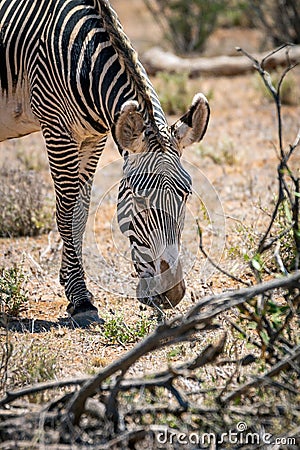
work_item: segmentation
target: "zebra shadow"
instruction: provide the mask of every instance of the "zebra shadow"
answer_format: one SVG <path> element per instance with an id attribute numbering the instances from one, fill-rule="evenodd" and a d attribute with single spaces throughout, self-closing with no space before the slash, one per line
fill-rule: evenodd
<path id="1" fill-rule="evenodd" d="M 7 331 L 21 333 L 44 333 L 48 332 L 53 329 L 58 329 L 62 327 L 72 329 L 76 328 L 76 324 L 72 320 L 68 318 L 60 318 L 56 321 L 51 321 L 39 319 L 29 319 L 25 318 L 19 319 L 12 319 L 6 320 L 2 317 L 0 317 L 0 327 L 6 329 Z"/>

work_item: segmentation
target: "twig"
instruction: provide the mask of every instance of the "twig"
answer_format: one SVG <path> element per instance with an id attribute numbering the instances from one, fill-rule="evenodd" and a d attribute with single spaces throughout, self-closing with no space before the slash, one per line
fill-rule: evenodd
<path id="1" fill-rule="evenodd" d="M 178 388 L 176 388 L 171 382 L 169 386 L 166 386 L 169 390 L 171 394 L 175 397 L 178 403 L 180 408 L 184 411 L 188 411 L 187 410 L 189 406 L 189 402 L 186 400 L 185 400 L 183 395 Z"/>
<path id="2" fill-rule="evenodd" d="M 109 397 L 107 401 L 106 410 L 106 416 L 111 423 L 112 421 L 114 432 L 115 433 L 116 433 L 120 431 L 119 426 L 119 419 L 118 398 L 118 394 L 122 380 L 123 380 L 124 372 L 122 372 L 117 378 L 115 384 L 110 391 L 110 393 Z"/>
<path id="3" fill-rule="evenodd" d="M 295 306 L 297 306 L 299 305 L 300 301 L 300 296 L 298 295 L 294 300 L 295 305 L 294 304 L 290 305 L 290 310 L 288 314 L 287 314 L 283 323 L 279 329 L 274 333 L 270 340 L 271 343 L 275 342 L 282 332 L 283 330 L 287 328 L 287 326 L 291 321 L 294 316 L 295 318 L 296 313 Z"/>
<path id="4" fill-rule="evenodd" d="M 278 375 L 282 371 L 286 369 L 290 366 L 293 361 L 300 359 L 300 346 L 296 346 L 294 349 L 292 354 L 285 357 L 268 371 L 263 374 L 265 375 L 258 377 L 254 380 L 247 383 L 243 385 L 236 390 L 225 397 L 225 398 L 221 399 L 222 404 L 226 404 L 240 396 L 251 388 L 267 383 L 265 377 L 268 378 Z"/>
<path id="5" fill-rule="evenodd" d="M 262 252 L 266 251 L 269 249 L 277 242 L 281 239 L 292 230 L 294 225 L 292 224 L 287 228 L 281 232 L 281 233 L 274 237 L 269 239 L 268 242 L 265 242 L 261 251 Z"/>
<path id="6" fill-rule="evenodd" d="M 275 387 L 279 388 L 279 389 L 288 391 L 293 394 L 297 396 L 298 396 L 299 392 L 298 390 L 285 384 L 273 380 L 269 377 L 265 375 L 264 378 L 264 382 L 266 385 L 268 384 Z"/>
<path id="7" fill-rule="evenodd" d="M 264 71 L 265 65 L 265 63 L 270 57 L 284 49 L 289 49 L 291 45 L 287 43 L 285 43 L 283 44 L 277 48 L 268 53 L 262 60 L 261 65 Z"/>
<path id="8" fill-rule="evenodd" d="M 187 411 L 183 408 L 178 408 L 178 406 L 174 407 L 169 405 L 163 404 L 158 404 L 156 405 L 147 405 L 143 407 L 138 408 L 134 408 L 130 410 L 125 413 L 126 416 L 143 416 L 146 414 L 171 414 L 177 416 L 177 417 L 181 415 Z M 190 404 L 189 411 L 194 414 L 204 415 L 218 413 L 219 409 L 218 408 L 195 406 L 197 405 Z"/>
<path id="9" fill-rule="evenodd" d="M 230 273 L 224 269 L 214 262 L 206 252 L 203 245 L 202 235 L 202 231 L 200 225 L 199 220 L 196 220 L 198 230 L 199 240 L 199 248 L 202 253 L 212 266 L 225 275 L 229 278 L 233 279 L 235 281 L 244 285 L 249 286 L 252 284 L 247 282 L 246 282 L 240 278 Z"/>
<path id="10" fill-rule="evenodd" d="M 268 281 L 246 288 L 239 289 L 229 292 L 225 292 L 218 295 L 207 296 L 200 302 L 199 302 L 190 309 L 185 317 L 188 318 L 192 317 L 198 314 L 200 310 L 210 306 L 210 311 L 206 313 L 203 313 L 199 316 L 205 318 L 215 316 L 224 311 L 238 305 L 266 292 L 275 290 L 276 289 L 285 288 L 287 289 L 295 287 L 300 287 L 300 271 L 296 271 L 291 275 Z"/>
<path id="11" fill-rule="evenodd" d="M 12 402 L 17 399 L 34 394 L 48 390 L 54 390 L 54 389 L 66 387 L 74 385 L 81 385 L 91 377 L 82 377 L 84 378 L 62 380 L 43 383 L 39 383 L 14 391 L 7 391 L 5 397 L 0 400 L 0 408 Z"/>
<path id="12" fill-rule="evenodd" d="M 231 320 L 227 318 L 226 317 L 226 322 L 228 323 L 247 339 L 247 341 L 256 347 L 261 350 L 261 344 L 254 340 L 252 336 L 250 336 L 241 328 L 234 322 Z"/>
<path id="13" fill-rule="evenodd" d="M 267 89 L 273 97 L 276 106 L 277 122 L 278 137 L 280 156 L 280 163 L 277 170 L 278 174 L 278 198 L 268 227 L 260 241 L 258 248 L 258 253 L 261 253 L 270 248 L 270 244 L 265 245 L 266 240 L 276 219 L 282 201 L 286 198 L 285 193 L 289 200 L 293 214 L 293 222 L 294 240 L 297 248 L 296 257 L 296 270 L 299 266 L 300 241 L 299 232 L 299 199 L 296 193 L 294 200 L 290 191 L 284 178 L 285 169 L 294 183 L 295 191 L 299 192 L 299 178 L 295 177 L 288 167 L 288 162 L 293 152 L 298 145 L 300 140 L 300 135 L 299 131 L 294 143 L 286 153 L 283 147 L 282 125 L 281 104 L 281 92 L 282 84 L 286 76 L 299 62 L 292 63 L 289 54 L 290 44 L 285 44 L 266 55 L 260 62 L 244 50 L 238 47 L 238 51 L 242 52 L 245 56 L 253 62 L 254 67 L 259 73 Z M 271 56 L 286 48 L 286 60 L 287 66 L 281 76 L 276 88 L 274 87 L 269 73 L 265 71 L 265 63 Z M 277 260 L 282 271 L 285 272 L 285 269 L 277 255 Z"/>
<path id="14" fill-rule="evenodd" d="M 228 391 L 229 387 L 232 382 L 233 379 L 238 375 L 240 371 L 240 367 L 239 366 L 235 366 L 234 370 L 230 376 L 229 376 L 219 394 L 216 398 L 216 400 L 219 404 L 223 404 L 221 400 L 224 393 Z"/>

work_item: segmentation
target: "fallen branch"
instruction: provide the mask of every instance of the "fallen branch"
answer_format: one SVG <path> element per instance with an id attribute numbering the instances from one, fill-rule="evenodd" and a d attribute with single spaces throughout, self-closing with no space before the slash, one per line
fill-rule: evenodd
<path id="1" fill-rule="evenodd" d="M 75 393 L 68 406 L 66 415 L 67 421 L 77 425 L 84 410 L 86 400 L 95 394 L 101 385 L 105 380 L 120 371 L 124 375 L 127 371 L 140 357 L 145 355 L 152 351 L 165 347 L 167 345 L 171 345 L 176 341 L 177 337 L 181 341 L 185 341 L 192 334 L 196 331 L 205 330 L 209 327 L 210 323 L 209 317 L 205 320 L 193 318 L 185 322 L 182 317 L 177 317 L 169 323 L 162 324 L 151 334 L 143 341 L 137 345 L 118 360 L 113 362 L 94 377 L 86 382 L 79 391 Z"/>
<path id="2" fill-rule="evenodd" d="M 241 304 L 263 293 L 277 289 L 291 290 L 300 288 L 300 270 L 291 275 L 246 288 L 207 297 L 192 307 L 185 316 L 175 318 L 169 322 L 162 324 L 149 336 L 121 358 L 105 368 L 93 378 L 81 378 L 56 382 L 45 383 L 10 393 L 1 401 L 2 406 L 19 397 L 46 389 L 60 388 L 74 384 L 82 385 L 81 389 L 74 393 L 69 393 L 55 403 L 48 405 L 47 409 L 35 414 L 35 423 L 39 423 L 39 417 L 43 417 L 43 424 L 61 423 L 62 417 L 64 426 L 68 425 L 72 435 L 73 431 L 72 425 L 79 421 L 84 411 L 89 416 L 98 415 L 98 420 L 102 420 L 107 424 L 107 409 L 105 412 L 106 401 L 116 385 L 116 380 L 120 380 L 114 393 L 114 398 L 122 391 L 134 389 L 154 388 L 161 386 L 167 388 L 177 399 L 181 406 L 162 405 L 142 406 L 134 411 L 124 412 L 122 405 L 116 404 L 121 418 L 132 415 L 140 416 L 143 411 L 158 413 L 172 413 L 180 416 L 186 409 L 185 400 L 177 389 L 172 390 L 172 382 L 180 376 L 185 377 L 191 375 L 191 371 L 214 361 L 218 354 L 222 352 L 225 341 L 223 337 L 217 344 L 207 346 L 195 359 L 152 375 L 152 378 L 138 379 L 124 379 L 125 372 L 142 356 L 149 352 L 172 344 L 179 341 L 185 341 L 197 331 L 207 331 L 213 328 L 212 320 L 221 313 Z M 289 367 L 294 370 L 299 357 L 300 351 L 299 346 L 297 350 L 292 350 L 290 354 L 265 374 L 265 379 L 261 377 L 248 383 L 221 400 L 220 407 L 245 392 L 251 387 L 270 382 L 270 378 Z M 31 421 L 31 415 L 30 413 L 14 418 L 7 418 L 2 425 L 14 433 Z M 219 406 L 207 409 L 188 402 L 188 413 L 211 414 L 206 420 L 211 421 L 215 413 L 218 417 Z M 89 399 L 101 390 L 101 401 Z M 121 373 L 121 377 L 104 384 L 107 379 Z M 126 433 L 118 431 L 122 443 Z M 94 410 L 100 408 L 100 412 L 95 414 Z M 275 388 L 281 388 L 277 382 Z M 61 406 L 66 408 L 63 412 Z M 56 446 L 56 448 L 69 448 Z M 96 404 L 90 405 L 91 401 Z"/>
<path id="3" fill-rule="evenodd" d="M 243 74 L 253 70 L 253 62 L 242 56 L 223 56 L 204 58 L 206 57 L 188 58 L 184 58 L 177 56 L 171 52 L 167 52 L 158 47 L 150 49 L 142 55 L 142 61 L 148 73 L 154 76 L 157 72 L 164 71 L 173 73 L 186 73 L 191 77 L 196 77 L 201 75 L 224 76 L 229 76 Z M 267 71 L 286 64 L 286 53 L 280 52 L 269 57 L 264 66 Z M 292 46 L 289 57 L 292 65 L 300 60 L 300 46 Z M 257 54 L 254 59 L 260 60 L 264 60 L 267 54 Z"/>

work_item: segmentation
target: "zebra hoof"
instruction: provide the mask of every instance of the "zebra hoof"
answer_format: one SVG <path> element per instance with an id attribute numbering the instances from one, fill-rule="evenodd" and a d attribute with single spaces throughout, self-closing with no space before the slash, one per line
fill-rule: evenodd
<path id="1" fill-rule="evenodd" d="M 88 302 L 87 304 L 82 304 L 75 307 L 75 309 L 73 305 L 68 306 L 67 310 L 73 323 L 76 327 L 83 328 L 87 328 L 94 325 L 104 325 L 104 320 L 99 317 L 97 308 Z"/>

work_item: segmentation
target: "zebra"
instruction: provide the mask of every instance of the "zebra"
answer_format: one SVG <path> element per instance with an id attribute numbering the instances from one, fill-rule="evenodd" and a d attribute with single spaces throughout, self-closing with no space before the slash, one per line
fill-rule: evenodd
<path id="1" fill-rule="evenodd" d="M 18 137 L 41 130 L 44 138 L 56 197 L 56 222 L 63 244 L 59 281 L 63 285 L 68 302 L 67 313 L 80 326 L 102 321 L 86 283 L 82 259 L 82 242 L 88 215 L 93 178 L 108 135 L 111 134 L 124 161 L 123 177 L 120 183 L 117 205 L 118 222 L 122 233 L 129 238 L 132 260 L 138 277 L 137 298 L 150 306 L 167 308 L 177 305 L 185 295 L 185 285 L 180 257 L 180 244 L 187 199 L 191 192 L 191 178 L 180 161 L 184 147 L 202 139 L 206 131 L 210 113 L 208 102 L 202 93 L 196 94 L 188 111 L 172 125 L 168 124 L 157 95 L 136 52 L 124 31 L 115 11 L 107 0 L 0 0 L 0 141 Z"/>

